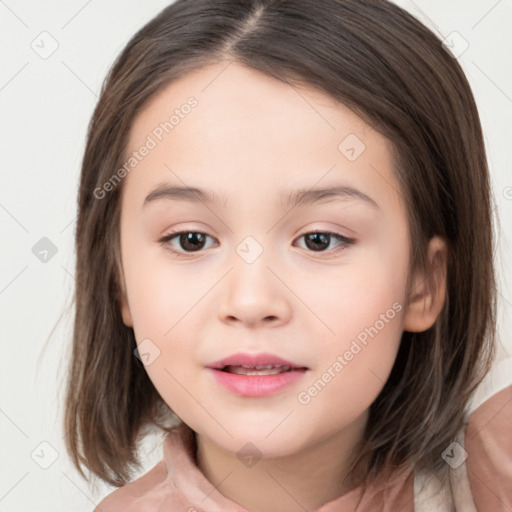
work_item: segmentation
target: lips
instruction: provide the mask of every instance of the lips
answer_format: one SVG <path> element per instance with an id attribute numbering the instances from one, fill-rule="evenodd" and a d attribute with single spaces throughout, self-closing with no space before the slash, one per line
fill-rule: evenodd
<path id="1" fill-rule="evenodd" d="M 211 363 L 206 367 L 214 381 L 233 394 L 242 397 L 262 398 L 284 392 L 297 384 L 305 375 L 309 369 L 301 364 L 286 360 L 273 354 L 263 353 L 255 354 L 239 353 Z"/>
<path id="2" fill-rule="evenodd" d="M 255 366 L 233 365 L 227 365 L 220 370 L 230 373 L 233 373 L 243 375 L 272 375 L 285 372 L 292 371 L 291 366 L 271 365 L 259 365 Z"/>
<path id="3" fill-rule="evenodd" d="M 273 354 L 265 353 L 254 354 L 244 353 L 238 353 L 225 358 L 213 362 L 207 365 L 208 368 L 244 375 L 271 375 L 288 372 L 301 369 L 306 369 L 308 368 L 300 364 L 289 361 Z"/>

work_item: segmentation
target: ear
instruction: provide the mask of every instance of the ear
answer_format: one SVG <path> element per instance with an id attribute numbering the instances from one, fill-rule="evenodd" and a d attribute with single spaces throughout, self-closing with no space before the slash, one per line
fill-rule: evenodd
<path id="1" fill-rule="evenodd" d="M 121 268 L 118 274 L 120 278 L 121 283 L 119 293 L 119 300 L 123 322 L 127 327 L 133 327 L 133 322 L 127 298 L 126 288 L 124 279 L 124 275 Z"/>
<path id="2" fill-rule="evenodd" d="M 133 327 L 133 323 L 128 303 L 125 293 L 123 293 L 125 292 L 121 293 L 121 311 L 124 324 L 129 327 Z"/>
<path id="3" fill-rule="evenodd" d="M 429 274 L 417 274 L 414 278 L 404 318 L 403 330 L 411 332 L 422 332 L 427 330 L 434 324 L 442 309 L 445 301 L 446 291 L 447 259 L 447 249 L 446 242 L 441 238 L 436 236 L 430 240 L 428 250 L 428 256 L 431 266 L 431 270 Z"/>

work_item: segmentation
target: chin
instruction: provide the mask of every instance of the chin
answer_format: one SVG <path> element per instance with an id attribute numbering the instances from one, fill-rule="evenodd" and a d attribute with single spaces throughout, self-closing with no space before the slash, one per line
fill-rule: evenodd
<path id="1" fill-rule="evenodd" d="M 285 428 L 283 424 L 275 429 L 269 428 L 270 422 L 259 424 L 249 424 L 245 423 L 238 425 L 233 425 L 227 428 L 233 436 L 233 438 L 224 438 L 218 442 L 224 441 L 224 448 L 234 453 L 245 450 L 250 452 L 252 450 L 260 457 L 268 458 L 283 457 L 292 455 L 298 451 L 303 447 L 305 439 L 299 432 L 291 432 L 289 428 Z M 278 425 L 279 420 L 271 424 Z"/>

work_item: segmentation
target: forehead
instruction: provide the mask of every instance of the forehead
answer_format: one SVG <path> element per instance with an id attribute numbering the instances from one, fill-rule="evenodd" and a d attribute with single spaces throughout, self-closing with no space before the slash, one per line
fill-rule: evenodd
<path id="1" fill-rule="evenodd" d="M 178 175 L 186 185 L 223 189 L 227 194 L 256 186 L 285 189 L 331 184 L 338 179 L 350 186 L 366 189 L 368 195 L 385 196 L 392 201 L 398 193 L 398 186 L 394 178 L 391 148 L 388 140 L 369 126 L 351 110 L 318 90 L 292 85 L 234 62 L 221 62 L 196 70 L 169 84 L 152 97 L 134 119 L 125 156 L 127 158 L 151 139 L 155 145 L 129 175 L 125 184 L 132 192 L 147 190 L 166 179 L 175 182 Z"/>
<path id="2" fill-rule="evenodd" d="M 192 96 L 198 102 L 189 116 L 180 117 L 179 125 L 194 124 L 194 129 L 198 136 L 208 130 L 214 135 L 220 131 L 227 133 L 230 127 L 239 135 L 259 133 L 261 141 L 275 135 L 275 128 L 281 128 L 284 122 L 286 129 L 280 138 L 287 136 L 310 140 L 306 147 L 312 146 L 322 139 L 328 143 L 338 139 L 346 129 L 364 135 L 367 130 L 372 131 L 368 125 L 347 107 L 320 91 L 308 87 L 293 85 L 235 62 L 221 62 L 198 69 L 169 84 L 152 96 L 132 123 L 130 146 L 134 146 L 137 140 L 141 140 L 157 126 L 183 107 Z M 185 131 L 172 128 L 174 138 Z M 192 122 L 182 123 L 188 117 L 192 118 Z"/>

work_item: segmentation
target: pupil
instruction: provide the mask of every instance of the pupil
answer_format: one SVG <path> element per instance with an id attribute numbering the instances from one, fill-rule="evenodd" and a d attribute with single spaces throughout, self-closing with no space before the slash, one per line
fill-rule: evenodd
<path id="1" fill-rule="evenodd" d="M 197 250 L 201 248 L 204 243 L 204 236 L 200 233 L 185 233 L 180 236 L 180 242 L 183 248 L 186 249 Z M 197 243 L 197 239 L 199 239 L 199 243 Z"/>
<path id="2" fill-rule="evenodd" d="M 320 244 L 320 249 L 324 249 L 329 246 L 329 241 L 330 235 L 323 233 L 312 233 L 306 237 L 306 245 L 311 249 L 318 249 L 318 245 L 314 244 Z M 313 240 L 313 246 L 308 242 Z"/>
<path id="3" fill-rule="evenodd" d="M 180 235 L 180 242 L 183 248 L 187 250 L 200 250 L 204 244 L 205 238 L 202 233 L 189 232 Z M 321 250 L 329 246 L 330 235 L 323 233 L 311 233 L 306 238 L 306 244 L 310 250 Z"/>

